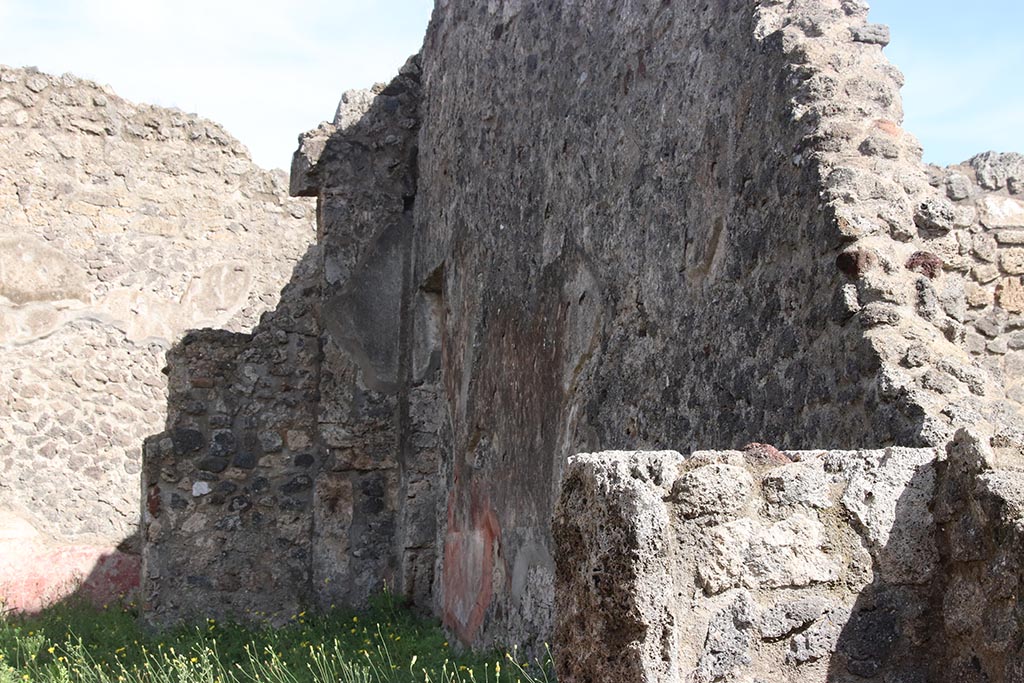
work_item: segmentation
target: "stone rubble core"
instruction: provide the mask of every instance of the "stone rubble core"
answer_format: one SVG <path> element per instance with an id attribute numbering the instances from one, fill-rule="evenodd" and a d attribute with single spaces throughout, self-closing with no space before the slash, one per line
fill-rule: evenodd
<path id="1" fill-rule="evenodd" d="M 555 658 L 560 682 L 605 680 L 709 683 L 713 681 L 1018 681 L 1024 673 L 1020 596 L 1024 575 L 1020 562 L 1024 516 L 1024 471 L 999 471 L 987 438 L 962 430 L 945 453 L 932 448 L 853 451 L 789 451 L 787 464 L 752 462 L 746 452 L 609 452 L 571 457 L 553 523 L 556 563 Z"/>
<path id="2" fill-rule="evenodd" d="M 183 112 L 127 102 L 105 87 L 80 79 L 0 66 L 0 440 L 0 603 L 11 609 L 35 609 L 79 591 L 104 603 L 138 586 L 141 440 L 165 425 L 167 379 L 161 371 L 166 350 L 189 328 L 212 326 L 238 331 L 249 329 L 272 307 L 315 236 L 313 208 L 309 200 L 288 197 L 284 174 L 258 169 L 243 146 L 214 123 Z"/>
<path id="3" fill-rule="evenodd" d="M 978 430 L 992 481 L 1024 463 L 1022 245 L 1024 156 L 988 153 L 946 170 L 925 166 L 918 141 L 901 129 L 900 73 L 884 59 L 887 28 L 869 23 L 861 0 L 763 0 L 759 2 L 438 0 L 422 51 L 390 83 L 345 94 L 333 121 L 301 136 L 292 167 L 291 193 L 317 198 L 318 241 L 305 269 L 251 336 L 206 332 L 189 336 L 169 354 L 171 385 L 167 429 L 146 442 L 143 588 L 146 617 L 155 624 L 217 615 L 284 621 L 308 606 L 361 605 L 384 585 L 440 618 L 459 641 L 473 647 L 575 643 L 562 625 L 596 590 L 607 590 L 609 623 L 593 625 L 590 660 L 559 664 L 568 680 L 615 680 L 618 647 L 636 654 L 622 680 L 657 680 L 648 656 L 699 669 L 708 623 L 665 627 L 661 642 L 633 606 L 677 581 L 670 572 L 657 585 L 628 583 L 663 559 L 632 555 L 567 584 L 563 531 L 575 521 L 561 484 L 570 455 L 615 450 L 745 446 L 746 466 L 731 455 L 679 484 L 678 500 L 644 523 L 689 532 L 691 553 L 717 541 L 723 549 L 692 583 L 700 609 L 726 610 L 700 680 L 744 680 L 732 662 L 764 656 L 797 670 L 893 679 L 892 652 L 922 663 L 933 653 L 913 618 L 872 591 L 876 578 L 938 620 L 935 603 L 956 580 L 1010 597 L 980 574 L 1003 550 L 967 561 L 890 507 L 907 496 L 911 513 L 940 485 L 899 477 L 945 468 L 938 457 L 963 426 Z M 1011 617 L 1004 649 L 940 622 L 951 672 L 982 666 L 991 680 L 1010 680 L 1021 635 Z M 893 636 L 785 664 L 794 621 L 858 633 L 892 627 Z M 975 492 L 981 534 L 1012 544 L 1013 502 Z M 787 462 L 787 453 L 811 443 L 834 455 L 834 468 Z M 768 644 L 734 652 L 732 628 L 744 644 L 778 604 Z M 882 622 L 842 622 L 843 610 L 871 599 Z M 615 514 L 613 501 L 594 498 L 581 525 Z M 607 528 L 590 528 L 588 542 L 614 544 Z M 653 528 L 632 529 L 621 544 L 639 543 Z M 864 488 L 861 502 L 835 498 L 855 485 Z M 830 631 L 804 649 L 823 653 Z M 732 519 L 710 525 L 706 507 Z M 893 500 L 868 500 L 884 484 Z M 620 578 L 614 586 L 599 585 L 602 573 Z"/>

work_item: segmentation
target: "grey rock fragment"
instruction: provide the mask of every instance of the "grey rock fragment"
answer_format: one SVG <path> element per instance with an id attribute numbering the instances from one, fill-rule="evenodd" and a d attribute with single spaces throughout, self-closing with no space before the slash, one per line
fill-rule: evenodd
<path id="1" fill-rule="evenodd" d="M 820 467 L 813 463 L 795 463 L 776 468 L 764 476 L 762 483 L 765 498 L 770 502 L 782 505 L 804 505 L 816 508 L 826 508 L 831 506 L 829 482 L 828 477 Z"/>
<path id="2" fill-rule="evenodd" d="M 916 225 L 923 230 L 945 233 L 955 228 L 957 214 L 954 206 L 948 200 L 934 195 L 923 201 L 915 208 L 914 219 Z"/>
<path id="3" fill-rule="evenodd" d="M 890 41 L 890 30 L 888 26 L 883 24 L 867 24 L 863 26 L 856 26 L 851 28 L 851 34 L 854 41 L 857 42 L 871 44 L 876 44 L 884 47 L 888 45 Z"/>
<path id="4" fill-rule="evenodd" d="M 841 627 L 833 613 L 829 612 L 825 617 L 803 632 L 797 634 L 791 639 L 789 650 L 786 654 L 786 662 L 792 665 L 799 665 L 829 657 L 835 650 L 841 631 Z"/>
<path id="5" fill-rule="evenodd" d="M 753 490 L 753 478 L 746 469 L 732 465 L 714 464 L 701 467 L 685 473 L 673 483 L 670 499 L 677 504 L 680 512 L 685 518 L 692 518 L 708 515 L 719 515 L 730 516 L 740 511 L 745 505 Z"/>
<path id="6" fill-rule="evenodd" d="M 946 186 L 947 196 L 954 201 L 964 200 L 970 196 L 973 185 L 968 177 L 960 173 L 951 173 L 946 180 Z"/>
<path id="7" fill-rule="evenodd" d="M 819 619 L 829 606 L 828 600 L 818 597 L 809 597 L 787 602 L 781 603 L 765 611 L 762 615 L 759 626 L 762 639 L 769 640 L 778 640 L 786 637 L 812 624 Z"/>
<path id="8" fill-rule="evenodd" d="M 281 436 L 278 432 L 269 430 L 259 431 L 257 436 L 260 446 L 265 453 L 272 453 L 279 452 L 283 446 L 283 440 Z"/>
<path id="9" fill-rule="evenodd" d="M 697 683 L 712 683 L 734 675 L 743 667 L 751 663 L 750 649 L 752 642 L 755 625 L 758 621 L 759 607 L 748 592 L 740 591 L 728 607 L 714 614 L 710 620 L 702 654 L 692 678 Z"/>
<path id="10" fill-rule="evenodd" d="M 1024 176 L 1024 155 L 1017 153 L 998 153 L 989 151 L 972 157 L 967 163 L 976 171 L 979 184 L 987 190 L 999 190 L 1006 186 L 1008 180 L 1012 178 L 1019 182 Z"/>

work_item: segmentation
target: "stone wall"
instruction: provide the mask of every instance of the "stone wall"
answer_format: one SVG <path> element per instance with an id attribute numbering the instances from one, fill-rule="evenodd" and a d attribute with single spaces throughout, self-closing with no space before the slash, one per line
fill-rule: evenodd
<path id="1" fill-rule="evenodd" d="M 900 74 L 882 55 L 889 30 L 869 22 L 861 0 L 764 0 L 760 2 L 447 0 L 437 4 L 423 50 L 391 84 L 344 97 L 334 121 L 303 136 L 292 169 L 291 193 L 318 197 L 319 289 L 310 288 L 308 302 L 318 313 L 320 350 L 316 427 L 321 459 L 303 522 L 310 531 L 308 576 L 275 587 L 282 613 L 293 603 L 358 605 L 385 582 L 434 611 L 466 645 L 540 645 L 553 630 L 556 556 L 549 527 L 566 461 L 571 454 L 612 449 L 737 448 L 752 442 L 842 452 L 833 484 L 926 468 L 920 448 L 944 448 L 961 426 L 990 430 L 1001 449 L 1017 449 L 1024 433 L 1015 375 L 1019 279 L 1015 238 L 1020 157 L 983 154 L 960 169 L 928 169 L 916 139 L 901 129 Z M 799 552 L 820 533 L 835 542 L 861 543 L 865 529 L 762 511 L 748 525 L 753 532 L 784 521 Z M 155 557 L 200 546 L 233 511 L 208 507 L 196 526 L 177 516 Z M 895 593 L 918 605 L 937 588 L 925 563 Z M 835 599 L 844 605 L 861 600 L 870 586 L 851 580 Z M 187 463 L 176 496 L 208 476 Z M 213 445 L 212 425 L 183 425 Z M 185 563 L 213 568 L 212 554 Z M 264 546 L 239 544 L 239 552 L 265 553 Z M 162 511 L 175 488 L 161 486 Z M 199 605 L 211 594 L 199 590 L 189 598 Z M 262 354 L 259 334 L 245 346 Z M 207 458 L 206 445 L 186 459 Z"/>
<path id="2" fill-rule="evenodd" d="M 733 452 L 697 452 L 687 457 L 674 452 L 608 453 L 575 456 L 569 465 L 553 526 L 557 559 L 555 656 L 561 681 L 809 681 L 1018 681 L 1024 656 L 1021 643 L 1019 536 L 1024 479 L 1019 471 L 995 470 L 996 456 L 985 440 L 961 431 L 947 456 L 934 449 L 781 452 L 760 445 Z"/>
<path id="3" fill-rule="evenodd" d="M 927 244 L 941 260 L 949 276 L 936 293 L 922 292 L 918 303 L 923 315 L 931 317 L 947 316 L 950 331 L 993 380 L 991 386 L 1003 412 L 1009 414 L 1020 410 L 1024 397 L 1024 310 L 1024 195 L 1024 157 L 1019 154 L 1000 154 L 986 153 L 975 157 L 963 164 L 945 169 L 930 169 L 930 183 L 945 191 L 947 202 L 937 198 L 929 208 L 930 213 L 958 218 L 959 226 L 939 219 L 928 226 L 931 239 Z"/>
<path id="4" fill-rule="evenodd" d="M 853 0 L 744 3 L 650 2 L 619 3 L 439 2 L 424 48 L 424 107 L 417 202 L 416 280 L 444 268 L 443 376 L 452 443 L 444 471 L 448 507 L 444 562 L 435 600 L 447 623 L 467 642 L 524 641 L 549 631 L 553 555 L 547 529 L 563 462 L 572 453 L 607 449 L 733 447 L 760 440 L 784 447 L 944 446 L 959 426 L 986 424 L 1019 442 L 1023 415 L 997 362 L 972 354 L 968 332 L 989 314 L 964 312 L 969 285 L 963 265 L 949 253 L 958 236 L 981 234 L 991 204 L 1014 216 L 1015 157 L 976 162 L 994 178 L 955 205 L 922 162 L 918 142 L 899 127 L 901 74 L 882 55 L 889 30 L 867 22 L 867 4 Z M 987 282 L 991 315 L 1007 322 L 992 335 L 1012 334 L 1013 248 L 998 256 L 1006 283 Z M 977 201 L 981 225 L 967 204 Z"/>
<path id="5" fill-rule="evenodd" d="M 411 353 L 407 310 L 429 312 L 431 293 L 412 293 L 408 285 L 419 105 L 419 64 L 413 58 L 392 83 L 345 94 L 334 121 L 302 136 L 292 172 L 292 193 L 318 197 L 318 243 L 303 262 L 278 307 L 248 336 L 209 332 L 186 337 L 169 355 L 171 393 L 168 430 L 148 439 L 143 477 L 147 492 L 143 586 L 147 619 L 156 623 L 220 616 L 283 622 L 308 607 L 361 606 L 386 587 L 408 595 L 422 607 L 429 607 L 436 546 L 435 433 L 437 354 L 430 339 L 420 340 L 418 356 Z"/>
<path id="6" fill-rule="evenodd" d="M 216 124 L 182 112 L 126 102 L 106 88 L 70 76 L 54 77 L 34 70 L 0 67 L 0 356 L 0 434 L 0 518 L 6 519 L 0 537 L 20 550 L 18 567 L 6 567 L 0 576 L 0 593 L 11 606 L 31 606 L 63 595 L 120 545 L 134 555 L 138 550 L 140 447 L 143 437 L 164 428 L 167 378 L 161 373 L 167 348 L 190 328 L 211 326 L 240 331 L 253 327 L 262 312 L 271 309 L 313 237 L 313 208 L 307 201 L 287 198 L 284 173 L 259 170 L 243 147 Z"/>

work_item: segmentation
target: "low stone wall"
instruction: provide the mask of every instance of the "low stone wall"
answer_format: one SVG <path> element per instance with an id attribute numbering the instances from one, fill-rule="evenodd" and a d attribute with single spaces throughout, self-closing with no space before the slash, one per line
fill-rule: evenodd
<path id="1" fill-rule="evenodd" d="M 562 683 L 585 681 L 912 681 L 1019 680 L 1022 627 L 1017 597 L 1020 506 L 1024 499 L 1024 474 L 994 469 L 993 450 L 962 431 L 946 455 L 934 449 L 887 448 L 883 450 L 782 452 L 758 444 L 741 451 L 697 452 L 687 457 L 675 452 L 613 452 L 580 455 L 570 460 L 553 526 L 556 549 L 556 659 Z"/>
<path id="2" fill-rule="evenodd" d="M 168 353 L 170 395 L 168 429 L 146 440 L 142 475 L 145 498 L 142 511 L 143 553 L 142 602 L 147 620 L 158 625 L 213 617 L 256 618 L 279 622 L 295 616 L 309 601 L 311 571 L 314 479 L 322 464 L 315 426 L 320 353 L 317 322 L 310 306 L 300 300 L 313 273 L 308 260 L 298 267 L 298 277 L 285 291 L 278 307 L 249 335 L 209 329 L 190 333 Z"/>

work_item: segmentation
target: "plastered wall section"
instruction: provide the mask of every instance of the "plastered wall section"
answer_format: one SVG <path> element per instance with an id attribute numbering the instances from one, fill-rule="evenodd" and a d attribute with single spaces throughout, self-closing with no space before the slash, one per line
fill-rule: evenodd
<path id="1" fill-rule="evenodd" d="M 272 308 L 314 234 L 312 205 L 306 200 L 288 199 L 285 174 L 256 168 L 243 147 L 216 124 L 181 112 L 127 102 L 105 87 L 70 76 L 51 76 L 34 70 L 0 67 L 0 435 L 0 514 L 9 521 L 1 535 L 44 558 L 34 569 L 25 550 L 18 565 L 3 569 L 9 604 L 19 602 L 10 595 L 27 590 L 25 601 L 38 602 L 37 584 L 48 577 L 71 584 L 86 578 L 97 560 L 118 546 L 137 554 L 142 438 L 163 428 L 166 412 L 165 352 L 190 328 L 213 326 L 239 331 L 253 327 L 262 312 Z M 77 546 L 73 561 L 53 552 L 53 546 Z M 48 600 L 74 588 L 62 585 Z"/>

